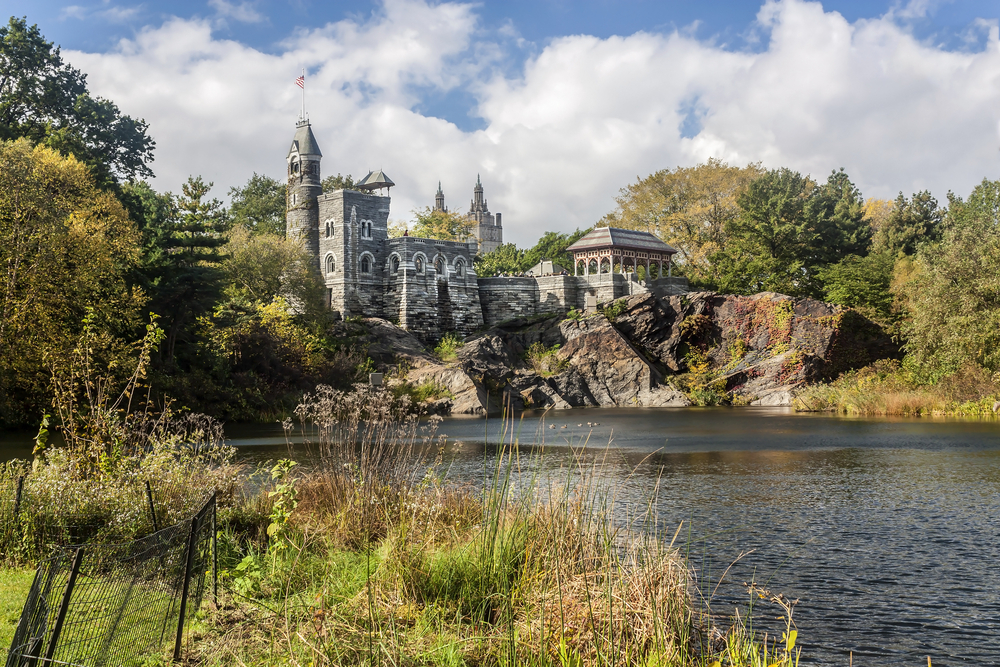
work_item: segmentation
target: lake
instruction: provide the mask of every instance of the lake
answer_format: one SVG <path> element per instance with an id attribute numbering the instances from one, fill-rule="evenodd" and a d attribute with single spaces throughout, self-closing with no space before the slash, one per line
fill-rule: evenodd
<path id="1" fill-rule="evenodd" d="M 656 516 L 668 533 L 684 521 L 678 541 L 698 573 L 699 587 L 716 613 L 729 613 L 748 599 L 741 583 L 753 579 L 800 601 L 795 612 L 804 665 L 847 665 L 852 652 L 854 665 L 926 665 L 929 654 L 935 665 L 1000 664 L 1000 455 L 1000 420 L 846 418 L 763 408 L 688 408 L 680 409 L 597 409 L 525 414 L 512 426 L 523 451 L 522 468 L 556 469 L 580 452 L 607 460 L 601 472 L 624 505 L 640 506 L 653 496 Z M 440 423 L 437 433 L 447 435 L 444 464 L 452 478 L 477 481 L 494 459 L 503 426 L 499 420 L 451 418 Z M 231 425 L 226 435 L 250 460 L 288 455 L 280 425 Z M 31 452 L 23 439 L 0 439 L 0 459 Z M 777 607 L 757 607 L 761 626 L 776 629 Z M 745 554 L 730 570 L 715 596 L 711 597 L 721 575 L 740 554 Z"/>

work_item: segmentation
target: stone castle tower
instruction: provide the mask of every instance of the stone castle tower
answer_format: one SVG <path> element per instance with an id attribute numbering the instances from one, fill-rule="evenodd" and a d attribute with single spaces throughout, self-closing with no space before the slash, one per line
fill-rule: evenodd
<path id="1" fill-rule="evenodd" d="M 287 156 L 286 222 L 288 237 L 302 239 L 310 255 L 316 259 L 316 268 L 319 269 L 319 213 L 316 201 L 322 191 L 320 165 L 322 155 L 308 120 L 300 120 L 296 125 L 296 131 Z"/>

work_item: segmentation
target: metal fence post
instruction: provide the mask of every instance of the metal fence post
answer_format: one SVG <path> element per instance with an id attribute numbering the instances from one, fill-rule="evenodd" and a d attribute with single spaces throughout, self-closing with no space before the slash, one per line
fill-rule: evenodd
<path id="1" fill-rule="evenodd" d="M 198 517 L 197 515 L 191 519 L 191 529 L 187 547 L 181 598 L 180 602 L 178 622 L 174 653 L 174 660 L 180 660 L 181 654 L 185 616 L 189 590 L 189 586 L 194 557 L 194 552 L 198 529 Z"/>
<path id="2" fill-rule="evenodd" d="M 212 511 L 212 544 L 213 566 L 213 595 L 215 603 L 218 604 L 218 565 L 217 542 L 217 500 L 216 493 L 213 493 L 212 502 L 213 500 Z"/>
<path id="3" fill-rule="evenodd" d="M 76 550 L 73 561 L 71 570 L 63 596 L 51 637 L 46 652 L 44 663 L 51 664 L 62 629 L 69 606 L 72 593 L 81 565 L 84 554 L 84 548 L 81 547 Z"/>
<path id="4" fill-rule="evenodd" d="M 17 519 L 19 514 L 19 511 L 22 500 L 23 487 L 25 476 L 23 475 L 18 478 L 16 493 L 14 505 L 14 518 Z"/>
<path id="5" fill-rule="evenodd" d="M 150 484 L 147 479 L 145 482 L 146 493 L 151 517 L 153 525 L 154 532 L 158 532 L 158 524 Z"/>

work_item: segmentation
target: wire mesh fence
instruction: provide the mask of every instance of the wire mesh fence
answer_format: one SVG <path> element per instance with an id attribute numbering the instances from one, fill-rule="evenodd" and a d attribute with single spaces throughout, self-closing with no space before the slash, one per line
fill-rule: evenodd
<path id="1" fill-rule="evenodd" d="M 112 544 L 98 543 L 59 547 L 39 565 L 8 654 L 6 667 L 34 667 L 38 665 L 78 665 L 86 667 L 122 667 L 141 664 L 151 655 L 170 649 L 175 659 L 180 658 L 191 619 L 200 606 L 210 575 L 213 592 L 217 593 L 216 530 L 216 498 L 215 493 L 194 517 L 136 540 Z"/>

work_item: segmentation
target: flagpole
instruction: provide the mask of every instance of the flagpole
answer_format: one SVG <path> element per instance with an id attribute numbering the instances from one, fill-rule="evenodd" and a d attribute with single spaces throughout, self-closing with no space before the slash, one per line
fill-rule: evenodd
<path id="1" fill-rule="evenodd" d="M 301 86 L 302 94 L 301 101 L 302 105 L 301 114 L 303 120 L 307 119 L 306 118 L 305 113 L 305 97 L 304 76 L 305 72 L 303 67 L 302 71 L 303 85 Z"/>

